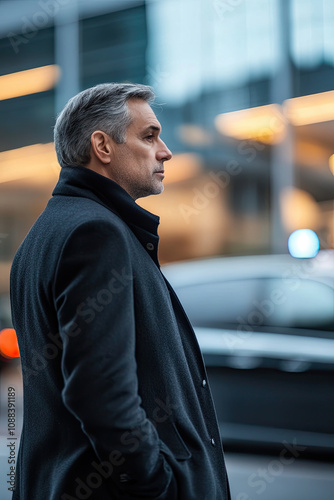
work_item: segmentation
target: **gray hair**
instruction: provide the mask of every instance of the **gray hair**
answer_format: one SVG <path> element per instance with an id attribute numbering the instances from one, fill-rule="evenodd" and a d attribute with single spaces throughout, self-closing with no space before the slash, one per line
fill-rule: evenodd
<path id="1" fill-rule="evenodd" d="M 57 118 L 54 130 L 54 137 L 55 147 L 59 164 L 63 167 L 70 165 L 76 166 L 88 164 L 90 160 L 91 136 L 94 131 L 101 130 L 113 138 L 117 144 L 125 142 L 127 128 L 131 122 L 131 116 L 126 102 L 132 98 L 138 98 L 150 103 L 154 100 L 155 96 L 152 88 L 145 85 L 125 83 L 109 83 L 97 85 L 83 91 L 71 98 Z"/>

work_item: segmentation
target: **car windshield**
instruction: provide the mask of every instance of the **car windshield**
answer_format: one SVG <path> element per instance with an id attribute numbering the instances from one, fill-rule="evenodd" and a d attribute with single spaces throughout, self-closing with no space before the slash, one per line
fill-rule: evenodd
<path id="1" fill-rule="evenodd" d="M 206 283 L 195 286 L 180 287 L 177 291 L 182 302 L 194 326 L 202 326 L 220 328 L 227 327 L 247 330 L 247 328 L 280 327 L 308 329 L 316 329 L 334 332 L 334 289 L 329 285 L 312 280 L 302 279 L 285 280 L 274 278 L 258 278 L 228 281 L 213 283 Z"/>

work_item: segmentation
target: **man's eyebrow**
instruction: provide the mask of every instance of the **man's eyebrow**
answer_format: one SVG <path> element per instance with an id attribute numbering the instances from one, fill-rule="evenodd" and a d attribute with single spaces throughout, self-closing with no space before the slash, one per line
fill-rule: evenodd
<path id="1" fill-rule="evenodd" d="M 143 132 L 144 133 L 151 132 L 149 131 L 154 131 L 161 132 L 161 127 L 159 126 L 153 125 L 151 125 L 147 127 Z"/>

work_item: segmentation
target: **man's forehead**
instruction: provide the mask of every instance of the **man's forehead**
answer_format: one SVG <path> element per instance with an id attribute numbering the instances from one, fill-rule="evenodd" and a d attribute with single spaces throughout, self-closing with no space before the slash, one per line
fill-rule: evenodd
<path id="1" fill-rule="evenodd" d="M 153 130 L 161 130 L 161 126 L 154 112 L 151 107 L 146 101 L 139 99 L 132 99 L 128 101 L 128 105 L 130 112 L 132 116 L 132 124 L 133 124 L 141 128 L 150 128 Z"/>

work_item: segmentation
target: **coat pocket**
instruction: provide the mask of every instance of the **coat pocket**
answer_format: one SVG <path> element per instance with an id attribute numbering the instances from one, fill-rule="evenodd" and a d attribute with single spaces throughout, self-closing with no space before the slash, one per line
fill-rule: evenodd
<path id="1" fill-rule="evenodd" d="M 190 459 L 192 455 L 187 446 L 183 440 L 179 432 L 174 423 L 169 421 L 161 423 L 157 426 L 157 430 L 160 438 L 163 444 L 167 447 L 169 452 L 178 460 L 185 460 Z"/>

